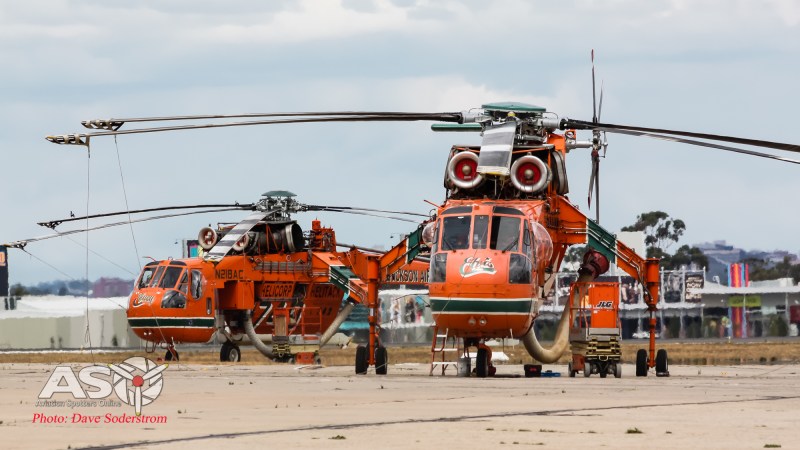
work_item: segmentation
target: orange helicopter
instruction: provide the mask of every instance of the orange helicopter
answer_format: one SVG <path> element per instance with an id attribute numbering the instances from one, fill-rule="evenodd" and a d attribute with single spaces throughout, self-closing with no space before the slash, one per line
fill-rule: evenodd
<path id="1" fill-rule="evenodd" d="M 605 133 L 620 133 L 696 145 L 800 164 L 797 160 L 708 141 L 724 142 L 798 152 L 797 145 L 701 133 L 601 123 L 596 109 L 591 121 L 564 119 L 537 106 L 519 103 L 493 103 L 465 112 L 422 113 L 404 112 L 310 112 L 93 120 L 82 123 L 97 132 L 46 137 L 51 143 L 89 145 L 91 137 L 190 129 L 295 123 L 360 121 L 434 121 L 450 123 L 432 125 L 433 131 L 474 131 L 482 133 L 481 146 L 452 146 L 447 162 L 444 179 L 446 198 L 433 219 L 427 220 L 402 244 L 381 256 L 350 251 L 345 255 L 332 252 L 315 253 L 302 261 L 325 272 L 319 282 L 330 282 L 337 276 L 325 257 L 351 272 L 350 287 L 368 298 L 375 295 L 375 287 L 403 260 L 412 261 L 424 247 L 430 250 L 429 289 L 435 328 L 463 341 L 464 348 L 477 347 L 476 372 L 481 378 L 494 373 L 487 339 L 520 338 L 533 358 L 547 364 L 558 360 L 568 346 L 569 312 L 579 306 L 580 299 L 571 298 L 559 320 L 554 345 L 545 349 L 538 341 L 532 327 L 543 300 L 555 285 L 555 275 L 568 248 L 575 244 L 589 245 L 579 272 L 579 283 L 589 283 L 614 263 L 641 283 L 649 313 L 650 348 L 639 350 L 636 360 L 636 376 L 645 376 L 652 367 L 658 375 L 668 375 L 667 351 L 655 347 L 659 285 L 658 259 L 641 257 L 599 225 L 599 210 L 595 221 L 588 218 L 568 198 L 566 155 L 573 149 L 591 148 L 592 166 L 589 200 L 599 192 L 599 154 L 606 146 Z M 219 303 L 212 303 L 212 310 L 224 304 L 235 305 L 236 315 L 224 314 L 228 326 L 259 325 L 258 313 L 263 311 L 255 285 L 270 282 L 288 282 L 276 274 L 257 268 L 235 283 L 223 282 L 218 275 L 215 287 Z M 356 373 L 362 373 L 379 358 L 375 301 L 367 300 L 370 310 L 370 344 L 356 355 Z M 186 125 L 120 130 L 125 122 L 208 119 L 258 118 L 262 120 L 199 125 Z M 242 267 L 255 261 L 254 257 L 229 257 L 216 262 L 221 267 Z M 577 140 L 577 130 L 591 130 L 592 140 Z M 208 280 L 214 275 L 209 264 L 203 273 Z M 237 241 L 228 239 L 226 249 Z M 289 252 L 293 259 L 300 254 Z"/>
<path id="2" fill-rule="evenodd" d="M 415 215 L 411 213 L 350 207 L 309 205 L 298 203 L 289 191 L 269 191 L 258 202 L 247 205 L 208 205 L 156 208 L 129 212 L 133 213 L 192 208 L 218 208 L 138 219 L 133 222 L 190 214 L 239 210 L 254 210 L 252 214 L 234 226 L 200 229 L 198 244 L 205 252 L 200 257 L 154 261 L 145 265 L 136 280 L 127 311 L 129 325 L 136 335 L 150 344 L 146 349 L 151 353 L 159 346 L 166 347 L 165 360 L 179 360 L 176 344 L 207 343 L 217 336 L 221 338 L 220 361 L 239 362 L 241 357 L 240 343 L 251 344 L 269 359 L 282 362 L 320 363 L 318 349 L 328 342 L 357 303 L 369 307 L 370 353 L 364 345 L 356 348 L 356 373 L 365 373 L 371 364 L 378 374 L 387 374 L 388 352 L 380 343 L 379 321 L 375 316 L 378 308 L 378 286 L 404 283 L 422 267 L 427 274 L 427 263 L 413 261 L 419 250 L 420 228 L 387 252 L 339 244 L 333 229 L 322 226 L 316 219 L 306 234 L 290 215 L 302 211 L 326 211 L 373 215 L 380 213 Z M 88 230 L 73 230 L 10 243 L 10 247 L 23 248 L 31 242 L 128 223 L 120 222 L 94 227 Z M 42 226 L 54 229 L 62 223 L 129 213 L 117 212 L 43 222 Z M 395 216 L 378 216 L 417 222 Z M 336 247 L 348 247 L 349 251 L 339 252 Z"/>

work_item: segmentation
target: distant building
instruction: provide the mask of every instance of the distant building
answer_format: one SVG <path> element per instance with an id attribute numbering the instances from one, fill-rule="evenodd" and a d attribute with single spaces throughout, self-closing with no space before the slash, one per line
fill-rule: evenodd
<path id="1" fill-rule="evenodd" d="M 121 297 L 126 297 L 130 295 L 133 289 L 133 280 L 124 280 L 117 278 L 100 278 L 92 285 L 92 297 L 98 298 Z"/>
<path id="2" fill-rule="evenodd" d="M 792 264 L 800 264 L 798 256 L 787 251 L 783 250 L 764 251 L 758 250 L 749 251 L 739 248 L 727 244 L 725 240 L 718 240 L 694 245 L 708 258 L 709 265 L 706 271 L 708 280 L 724 285 L 728 285 L 729 273 L 729 267 L 733 264 L 740 263 L 747 259 L 755 259 L 765 261 L 767 269 L 773 267 L 777 264 L 783 262 L 787 256 Z"/>

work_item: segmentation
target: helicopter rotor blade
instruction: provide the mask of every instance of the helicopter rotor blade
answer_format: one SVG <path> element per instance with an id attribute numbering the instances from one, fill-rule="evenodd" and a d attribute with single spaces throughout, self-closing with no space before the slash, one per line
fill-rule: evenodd
<path id="1" fill-rule="evenodd" d="M 154 216 L 143 218 L 100 225 L 93 227 L 65 231 L 52 234 L 10 242 L 11 243 L 1 244 L 7 247 L 23 249 L 29 243 L 49 239 L 66 236 L 74 234 L 97 230 L 135 223 L 168 218 L 198 214 L 224 212 L 241 210 L 241 208 L 221 208 L 219 209 L 213 209 L 180 213 Z"/>
<path id="2" fill-rule="evenodd" d="M 599 167 L 600 167 L 599 160 L 599 154 L 597 160 L 597 164 L 595 170 L 594 178 L 595 182 L 595 199 L 596 205 L 595 203 L 596 222 L 600 224 L 600 200 Z"/>
<path id="3" fill-rule="evenodd" d="M 222 208 L 245 209 L 253 209 L 255 205 L 249 204 L 242 205 L 237 203 L 235 204 L 218 204 L 196 205 L 173 206 L 153 208 L 105 213 L 83 216 L 79 216 L 37 223 L 38 225 L 52 229 L 54 229 L 63 223 L 91 219 L 121 215 L 171 210 L 210 208 Z"/>
<path id="4" fill-rule="evenodd" d="M 600 163 L 599 154 L 599 150 L 602 144 L 600 131 L 593 128 L 592 150 L 591 154 L 592 162 L 592 166 L 589 184 L 588 206 L 591 210 L 591 203 L 593 191 L 594 191 L 596 220 L 599 224 L 599 167 Z M 597 125 L 602 109 L 602 105 L 603 91 L 601 86 L 600 101 L 599 111 L 595 100 L 596 84 L 594 58 L 594 49 L 592 49 L 591 54 L 592 78 L 593 110 L 593 116 L 592 123 Z"/>
<path id="5" fill-rule="evenodd" d="M 591 122 L 569 119 L 564 119 L 561 124 L 562 129 L 570 128 L 581 129 L 598 129 L 614 133 L 631 134 L 634 133 L 623 133 L 623 131 L 648 133 L 666 135 L 673 135 L 701 139 L 705 139 L 759 147 L 769 148 L 800 153 L 800 145 L 761 140 L 733 137 L 731 136 L 712 134 L 653 128 Z"/>
<path id="6" fill-rule="evenodd" d="M 399 214 L 415 216 L 422 217 L 429 217 L 428 215 L 419 213 L 402 211 L 396 211 L 357 207 L 339 206 L 315 205 L 307 205 L 308 210 L 324 211 L 329 210 L 346 210 L 361 211 L 376 212 L 394 214 Z"/>
<path id="7" fill-rule="evenodd" d="M 391 219 L 406 222 L 418 224 L 420 221 L 401 217 L 399 217 L 382 215 L 369 213 L 367 212 L 352 210 L 324 209 L 320 210 L 321 211 L 336 212 L 346 214 L 351 214 L 382 218 Z"/>
<path id="8" fill-rule="evenodd" d="M 800 160 L 797 160 L 776 155 L 748 150 L 724 145 L 705 142 L 652 133 L 628 130 L 609 130 L 609 132 L 636 136 L 642 136 L 657 139 L 693 145 L 707 147 L 744 154 L 787 162 L 796 164 L 800 164 Z"/>
<path id="9" fill-rule="evenodd" d="M 168 121 L 186 121 L 195 120 L 218 119 L 257 118 L 274 117 L 308 117 L 319 116 L 338 117 L 355 116 L 416 116 L 429 114 L 430 113 L 408 112 L 374 111 L 330 111 L 326 112 L 288 112 L 266 113 L 224 114 L 200 115 L 168 116 L 152 117 L 95 119 L 80 121 L 86 129 L 116 131 L 123 125 L 127 123 L 159 122 Z"/>
<path id="10" fill-rule="evenodd" d="M 596 84 L 595 79 L 594 54 L 594 49 L 592 49 L 591 52 L 592 77 L 593 111 L 593 123 L 597 123 L 598 119 L 598 115 L 597 104 L 595 96 L 595 88 Z"/>
<path id="11" fill-rule="evenodd" d="M 264 120 L 238 122 L 167 126 L 126 130 L 112 130 L 93 133 L 81 133 L 61 135 L 53 135 L 45 137 L 48 141 L 59 144 L 88 145 L 89 139 L 93 137 L 122 135 L 198 129 L 233 127 L 244 126 L 282 124 L 325 122 L 375 122 L 384 121 L 388 122 L 395 121 L 436 121 L 461 123 L 464 119 L 464 113 L 431 113 L 411 114 L 405 113 L 393 114 L 373 114 L 349 116 L 330 116 Z"/>

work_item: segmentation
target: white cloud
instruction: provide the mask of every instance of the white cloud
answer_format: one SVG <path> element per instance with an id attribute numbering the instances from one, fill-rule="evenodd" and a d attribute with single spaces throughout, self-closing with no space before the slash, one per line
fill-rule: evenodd
<path id="1" fill-rule="evenodd" d="M 86 151 L 45 143 L 45 134 L 81 131 L 78 120 L 95 117 L 345 109 L 443 111 L 466 109 L 497 101 L 525 101 L 574 118 L 591 116 L 589 49 L 596 48 L 598 80 L 605 80 L 603 120 L 797 142 L 792 122 L 800 96 L 800 43 L 796 33 L 800 8 L 794 1 L 606 1 L 540 2 L 430 1 L 220 2 L 191 0 L 129 2 L 77 1 L 0 2 L 0 50 L 8 63 L 0 75 L 0 140 L 5 188 L 0 194 L 5 220 L 0 223 L 0 242 L 41 234 L 34 222 L 86 209 Z M 248 202 L 270 188 L 289 188 L 308 202 L 427 210 L 421 199 L 441 201 L 444 158 L 452 143 L 479 142 L 474 134 L 432 134 L 428 124 L 323 124 L 197 131 L 118 139 L 132 207 L 234 200 Z M 628 224 L 643 210 L 662 209 L 688 222 L 687 240 L 721 238 L 745 247 L 800 249 L 800 241 L 792 227 L 800 218 L 790 205 L 800 185 L 796 167 L 666 143 L 611 135 L 608 156 L 602 163 L 603 221 L 610 229 Z M 92 156 L 92 211 L 119 210 L 123 204 L 113 139 L 95 139 Z M 156 257 L 175 256 L 174 239 L 191 235 L 217 216 L 136 226 L 140 253 Z M 388 235 L 404 229 L 404 225 L 346 217 L 325 216 L 345 240 L 367 245 L 388 244 Z M 95 250 L 117 256 L 133 267 L 129 230 L 93 234 Z M 584 208 L 589 172 L 589 154 L 575 150 L 568 160 L 573 200 Z M 55 246 L 39 245 L 28 250 L 59 266 L 75 267 L 84 250 L 69 241 Z M 44 269 L 36 259 L 13 254 L 12 278 L 26 282 L 36 281 Z M 200 169 L 209 163 L 217 170 L 211 179 Z M 105 271 L 107 264 L 96 260 L 92 270 Z"/>

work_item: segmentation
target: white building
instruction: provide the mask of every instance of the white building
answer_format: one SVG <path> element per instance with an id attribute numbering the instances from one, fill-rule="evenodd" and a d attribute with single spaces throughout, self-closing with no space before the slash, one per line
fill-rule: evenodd
<path id="1" fill-rule="evenodd" d="M 92 298 L 65 296 L 30 296 L 19 299 L 14 310 L 0 310 L 0 350 L 17 349 L 65 349 L 88 348 L 91 341 L 91 348 L 128 347 L 140 346 L 140 341 L 128 326 L 126 312 L 128 297 L 102 298 Z M 88 337 L 87 334 L 87 315 L 88 317 Z"/>

